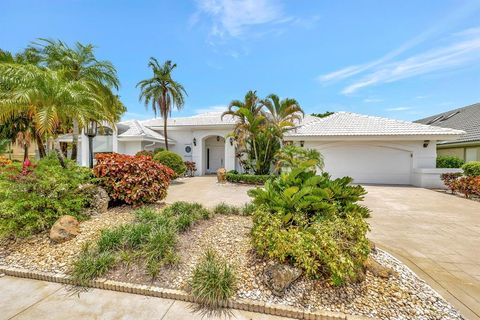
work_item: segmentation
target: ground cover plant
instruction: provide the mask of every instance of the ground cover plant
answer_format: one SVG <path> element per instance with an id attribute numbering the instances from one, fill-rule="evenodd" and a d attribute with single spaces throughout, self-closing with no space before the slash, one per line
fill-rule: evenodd
<path id="1" fill-rule="evenodd" d="M 258 209 L 254 213 L 254 225 L 252 231 L 253 245 L 259 253 L 283 262 L 290 263 L 302 269 L 309 276 L 315 278 L 327 277 L 333 284 L 337 285 L 356 280 L 369 253 L 369 245 L 366 236 L 368 225 L 364 218 L 370 213 L 367 208 L 356 203 L 365 196 L 365 190 L 360 186 L 349 185 L 353 180 L 347 177 L 339 179 L 331 180 L 328 174 L 315 175 L 315 160 L 308 160 L 301 163 L 297 167 L 273 180 L 266 182 L 263 189 L 258 188 L 248 191 Z"/>
<path id="2" fill-rule="evenodd" d="M 90 170 L 79 166 L 73 161 L 65 161 L 67 168 L 63 168 L 55 156 L 49 156 L 24 169 L 20 163 L 9 164 L 0 169 L 0 237 L 23 237 L 46 230 L 62 215 L 71 215 L 81 220 L 87 218 L 83 214 L 84 208 L 89 202 L 88 196 L 78 191 L 80 185 L 91 181 L 92 175 Z"/>
<path id="3" fill-rule="evenodd" d="M 110 198 L 115 201 L 137 205 L 144 203 L 149 203 L 159 201 L 165 198 L 167 194 L 167 189 L 174 174 L 173 170 L 161 164 L 154 161 L 148 156 L 132 156 L 114 153 L 112 154 L 100 154 L 96 155 L 97 164 L 94 167 L 93 171 L 99 182 L 109 194 Z"/>
<path id="4" fill-rule="evenodd" d="M 222 258 L 213 249 L 207 249 L 201 259 L 194 268 L 193 273 L 189 281 L 191 293 L 195 298 L 195 302 L 204 308 L 213 310 L 225 306 L 228 299 L 234 295 L 236 289 L 235 287 L 237 279 L 236 278 L 235 269 Z"/>
<path id="5" fill-rule="evenodd" d="M 146 272 L 155 279 L 161 266 L 176 263 L 177 257 L 175 250 L 178 234 L 187 230 L 197 221 L 209 218 L 212 214 L 200 204 L 181 202 L 176 202 L 160 211 L 143 208 L 135 211 L 135 222 L 116 228 L 102 231 L 100 238 L 95 243 L 89 243 L 84 247 L 80 256 L 74 263 L 71 273 L 78 285 L 87 285 L 88 281 L 105 274 L 118 263 L 129 263 L 141 261 L 145 264 Z"/>

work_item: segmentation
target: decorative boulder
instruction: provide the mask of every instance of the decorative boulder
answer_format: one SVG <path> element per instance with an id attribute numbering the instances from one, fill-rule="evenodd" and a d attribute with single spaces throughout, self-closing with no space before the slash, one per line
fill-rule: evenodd
<path id="1" fill-rule="evenodd" d="M 50 231 L 50 235 L 49 236 L 52 241 L 56 243 L 61 243 L 69 240 L 75 237 L 80 233 L 79 224 L 78 220 L 74 217 L 69 215 L 62 216 L 55 222 Z"/>
<path id="2" fill-rule="evenodd" d="M 364 269 L 367 271 L 371 272 L 374 276 L 382 278 L 388 278 L 393 275 L 397 275 L 397 272 L 390 268 L 383 266 L 379 263 L 370 257 L 368 257 L 366 261 L 364 263 Z"/>
<path id="3" fill-rule="evenodd" d="M 273 264 L 275 265 L 268 266 L 265 271 L 265 284 L 274 294 L 278 296 L 282 296 L 287 288 L 296 280 L 301 276 L 302 272 L 300 269 L 291 266 L 286 264 Z"/>
<path id="4" fill-rule="evenodd" d="M 226 170 L 225 168 L 221 168 L 217 170 L 217 182 L 220 183 L 225 183 L 226 181 Z"/>
<path id="5" fill-rule="evenodd" d="M 85 184 L 79 186 L 79 191 L 84 193 L 88 195 L 89 199 L 89 204 L 85 214 L 90 215 L 101 213 L 106 213 L 110 199 L 108 193 L 102 187 L 91 184 Z"/>

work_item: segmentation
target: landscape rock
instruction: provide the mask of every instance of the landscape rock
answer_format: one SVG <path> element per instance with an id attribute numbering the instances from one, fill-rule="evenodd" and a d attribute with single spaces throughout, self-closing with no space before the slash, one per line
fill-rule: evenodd
<path id="1" fill-rule="evenodd" d="M 226 170 L 225 168 L 221 168 L 217 170 L 217 182 L 220 183 L 226 183 Z"/>
<path id="2" fill-rule="evenodd" d="M 286 264 L 275 264 L 266 268 L 265 273 L 265 283 L 267 286 L 275 295 L 282 296 L 287 288 L 296 280 L 300 277 L 302 273 L 300 269 L 291 266 Z"/>
<path id="3" fill-rule="evenodd" d="M 79 190 L 84 193 L 88 195 L 90 199 L 89 201 L 89 205 L 87 209 L 84 213 L 88 215 L 99 214 L 107 212 L 110 199 L 108 193 L 102 187 L 92 184 L 85 184 L 79 186 Z"/>
<path id="4" fill-rule="evenodd" d="M 74 217 L 69 215 L 62 216 L 55 222 L 50 231 L 50 235 L 49 236 L 52 241 L 56 243 L 61 243 L 69 240 L 77 236 L 80 232 L 79 224 L 78 220 Z"/>
<path id="5" fill-rule="evenodd" d="M 365 262 L 364 261 L 364 266 L 365 270 L 370 272 L 374 275 L 381 278 L 388 278 L 393 275 L 397 275 L 397 272 L 389 268 L 382 265 L 375 260 L 370 257 L 369 256 Z"/>

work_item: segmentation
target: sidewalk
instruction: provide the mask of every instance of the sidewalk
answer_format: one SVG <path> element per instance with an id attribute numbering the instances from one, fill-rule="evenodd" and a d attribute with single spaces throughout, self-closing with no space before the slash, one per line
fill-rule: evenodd
<path id="1" fill-rule="evenodd" d="M 200 320 L 229 319 L 248 320 L 252 319 L 259 320 L 287 320 L 287 318 L 230 309 L 229 314 L 202 317 L 200 313 L 192 311 L 191 304 L 179 301 L 104 290 L 94 289 L 79 294 L 68 292 L 62 284 L 6 276 L 2 276 L 0 280 L 0 319 L 47 319 L 52 320 L 57 319 L 61 320 L 70 319 L 151 319 Z"/>

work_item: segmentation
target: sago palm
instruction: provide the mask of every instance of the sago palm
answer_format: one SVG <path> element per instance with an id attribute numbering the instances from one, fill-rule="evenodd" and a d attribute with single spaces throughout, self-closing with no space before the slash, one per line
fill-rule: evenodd
<path id="1" fill-rule="evenodd" d="M 151 78 L 140 81 L 137 85 L 140 89 L 140 94 L 139 99 L 143 100 L 146 108 L 150 106 L 154 112 L 155 116 L 159 113 L 163 119 L 165 146 L 166 150 L 168 150 L 167 118 L 171 115 L 171 111 L 175 108 L 179 110 L 183 107 L 187 93 L 182 84 L 172 79 L 172 71 L 176 68 L 176 64 L 169 60 L 160 65 L 157 59 L 151 57 L 148 65 L 154 74 Z"/>

